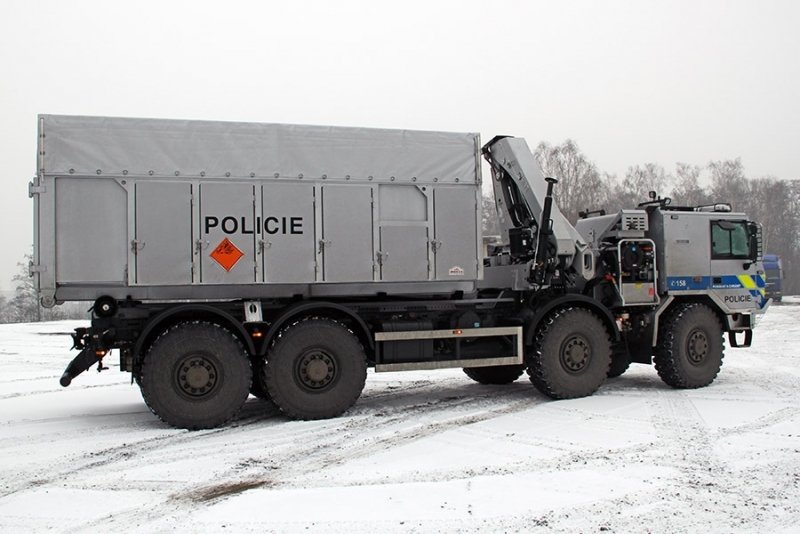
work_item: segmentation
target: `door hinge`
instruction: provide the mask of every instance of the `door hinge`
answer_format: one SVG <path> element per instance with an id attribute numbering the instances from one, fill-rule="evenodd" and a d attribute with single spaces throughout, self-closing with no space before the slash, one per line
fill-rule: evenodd
<path id="1" fill-rule="evenodd" d="M 34 194 L 35 195 L 41 194 L 46 192 L 46 186 L 42 185 L 38 185 L 38 182 L 30 181 L 28 187 L 28 192 L 29 198 L 33 198 Z"/>

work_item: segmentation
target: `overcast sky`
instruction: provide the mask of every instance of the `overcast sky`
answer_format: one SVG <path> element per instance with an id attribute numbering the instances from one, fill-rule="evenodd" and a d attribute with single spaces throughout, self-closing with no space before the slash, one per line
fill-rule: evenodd
<path id="1" fill-rule="evenodd" d="M 485 141 L 500 133 L 525 137 L 532 146 L 544 139 L 555 144 L 572 137 L 602 171 L 623 175 L 628 166 L 653 161 L 672 171 L 677 161 L 703 165 L 712 160 L 741 157 L 749 177 L 800 178 L 800 2 L 794 1 L 487 1 L 295 1 L 267 2 L 139 1 L 135 2 L 2 0 L 0 6 L 0 213 L 4 250 L 0 263 L 0 287 L 11 287 L 10 278 L 32 242 L 32 203 L 27 196 L 27 183 L 35 173 L 36 115 L 42 113 L 254 121 L 480 132 Z"/>

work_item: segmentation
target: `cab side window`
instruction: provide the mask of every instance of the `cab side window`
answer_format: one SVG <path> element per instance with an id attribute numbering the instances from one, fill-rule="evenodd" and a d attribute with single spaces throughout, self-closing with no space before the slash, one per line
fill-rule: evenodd
<path id="1" fill-rule="evenodd" d="M 750 250 L 747 225 L 745 221 L 711 221 L 712 259 L 747 259 L 750 255 Z"/>

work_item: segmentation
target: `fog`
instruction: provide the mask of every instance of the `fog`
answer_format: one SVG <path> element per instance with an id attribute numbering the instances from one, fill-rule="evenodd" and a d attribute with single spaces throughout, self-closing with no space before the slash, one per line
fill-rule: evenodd
<path id="1" fill-rule="evenodd" d="M 678 161 L 705 166 L 708 161 L 740 157 L 749 176 L 800 177 L 800 117 L 799 4 L 791 1 L 738 2 L 726 1 L 621 2 L 411 1 L 391 4 L 365 1 L 255 2 L 192 2 L 4 1 L 0 7 L 0 218 L 5 246 L 0 265 L 0 287 L 6 288 L 32 241 L 32 203 L 27 197 L 27 183 L 35 173 L 37 113 L 152 117 L 342 125 L 480 132 L 485 141 L 498 133 L 526 137 L 532 146 L 543 140 L 557 143 L 571 137 L 603 171 L 623 175 L 628 166 L 652 161 L 671 169 Z"/>

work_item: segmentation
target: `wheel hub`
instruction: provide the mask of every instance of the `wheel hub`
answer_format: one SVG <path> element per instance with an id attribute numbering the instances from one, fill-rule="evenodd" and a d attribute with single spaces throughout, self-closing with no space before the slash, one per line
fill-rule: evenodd
<path id="1" fill-rule="evenodd" d="M 302 385 L 313 390 L 320 390 L 325 388 L 333 382 L 336 372 L 336 364 L 332 357 L 323 350 L 313 349 L 303 354 L 298 363 L 298 377 Z"/>
<path id="2" fill-rule="evenodd" d="M 694 330 L 690 335 L 687 341 L 687 352 L 690 363 L 697 365 L 703 362 L 706 358 L 709 352 L 709 344 L 706 334 L 702 331 L 698 330 Z"/>
<path id="3" fill-rule="evenodd" d="M 565 369 L 573 373 L 581 372 L 587 365 L 591 357 L 591 348 L 588 342 L 582 336 L 574 335 L 566 340 L 562 346 L 561 355 L 561 362 Z"/>
<path id="4" fill-rule="evenodd" d="M 196 355 L 185 358 L 177 368 L 177 377 L 178 384 L 182 392 L 192 397 L 201 397 L 213 391 L 218 382 L 218 375 L 217 368 L 211 360 L 203 356 Z"/>

